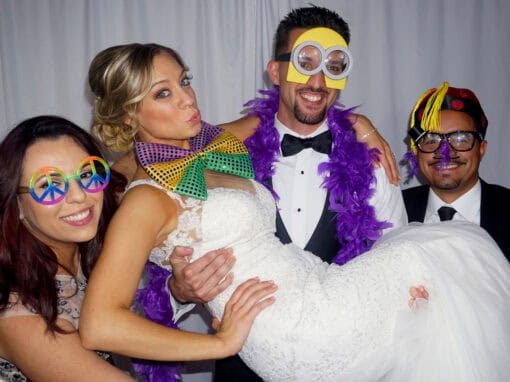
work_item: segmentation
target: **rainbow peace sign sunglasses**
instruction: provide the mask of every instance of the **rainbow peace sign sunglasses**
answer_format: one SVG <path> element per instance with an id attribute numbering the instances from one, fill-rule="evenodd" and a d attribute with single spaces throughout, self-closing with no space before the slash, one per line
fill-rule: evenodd
<path id="1" fill-rule="evenodd" d="M 60 168 L 48 166 L 38 169 L 32 176 L 28 187 L 22 186 L 18 187 L 18 194 L 29 193 L 36 202 L 45 205 L 53 205 L 63 200 L 69 189 L 69 181 L 74 178 L 81 188 L 88 193 L 96 193 L 105 189 L 109 182 L 111 174 L 110 168 L 107 162 L 102 158 L 95 156 L 89 156 L 81 161 L 75 173 L 66 176 Z"/>

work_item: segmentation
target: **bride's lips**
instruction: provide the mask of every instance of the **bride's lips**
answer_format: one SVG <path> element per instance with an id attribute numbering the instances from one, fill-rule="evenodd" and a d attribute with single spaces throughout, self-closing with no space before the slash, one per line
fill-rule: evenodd
<path id="1" fill-rule="evenodd" d="M 201 115 L 199 111 L 198 111 L 187 121 L 194 124 L 195 123 L 197 123 L 201 121 Z"/>

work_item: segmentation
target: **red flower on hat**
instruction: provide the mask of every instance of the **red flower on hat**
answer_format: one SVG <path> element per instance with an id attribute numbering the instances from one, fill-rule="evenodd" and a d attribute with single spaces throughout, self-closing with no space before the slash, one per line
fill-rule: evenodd
<path id="1" fill-rule="evenodd" d="M 462 100 L 458 99 L 454 99 L 451 103 L 452 109 L 457 110 L 459 111 L 464 109 L 464 102 Z"/>

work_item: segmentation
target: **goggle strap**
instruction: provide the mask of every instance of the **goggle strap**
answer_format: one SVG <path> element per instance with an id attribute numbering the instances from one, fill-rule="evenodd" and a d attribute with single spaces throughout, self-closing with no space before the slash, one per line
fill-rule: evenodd
<path id="1" fill-rule="evenodd" d="M 284 53 L 277 56 L 275 60 L 281 62 L 286 62 L 290 61 L 291 56 L 291 52 L 287 52 L 289 53 Z"/>

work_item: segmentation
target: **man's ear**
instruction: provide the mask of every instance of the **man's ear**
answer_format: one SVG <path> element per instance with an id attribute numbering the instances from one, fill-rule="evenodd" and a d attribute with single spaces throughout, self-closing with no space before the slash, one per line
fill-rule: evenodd
<path id="1" fill-rule="evenodd" d="M 274 60 L 270 60 L 267 65 L 266 68 L 269 77 L 271 81 L 274 85 L 280 85 L 280 76 L 279 72 L 280 66 L 280 62 Z"/>
<path id="2" fill-rule="evenodd" d="M 484 140 L 480 142 L 480 160 L 482 159 L 486 152 L 487 148 L 487 144 L 488 144 L 486 140 Z"/>

